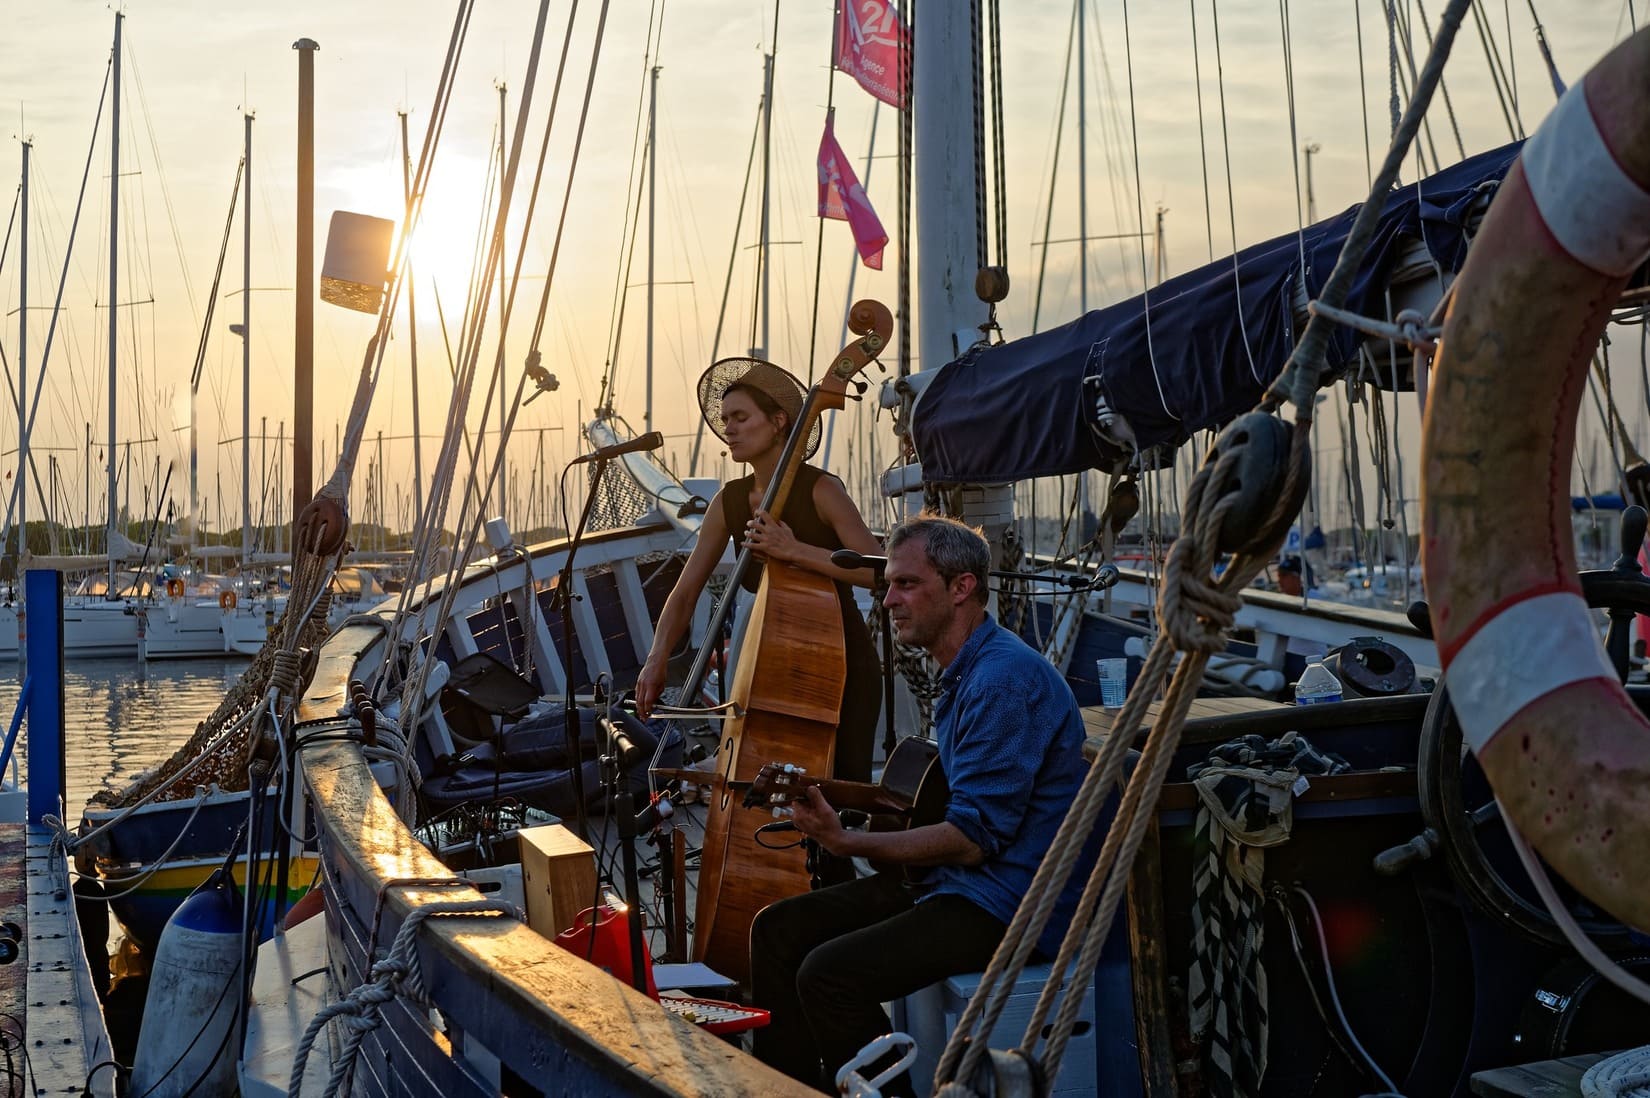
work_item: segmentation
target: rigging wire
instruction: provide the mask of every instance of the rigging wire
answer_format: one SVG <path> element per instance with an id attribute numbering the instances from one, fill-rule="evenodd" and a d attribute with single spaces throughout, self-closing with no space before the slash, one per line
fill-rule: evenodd
<path id="1" fill-rule="evenodd" d="M 1467 156 L 1460 128 L 1447 87 L 1447 83 L 1441 76 L 1438 86 L 1438 90 L 1443 99 L 1446 112 L 1457 145 L 1459 158 L 1464 160 Z M 1416 7 L 1416 13 L 1427 39 L 1429 53 L 1433 45 L 1433 33 L 1424 6 L 1424 0 L 1414 0 Z"/>
<path id="2" fill-rule="evenodd" d="M 720 356 L 720 348 L 728 307 L 732 279 L 736 268 L 740 238 L 761 127 L 762 106 L 759 102 L 741 191 L 717 321 L 711 344 L 711 362 L 717 361 Z M 705 419 L 700 416 L 689 463 L 689 476 L 698 474 L 701 449 L 706 427 Z"/>
<path id="3" fill-rule="evenodd" d="M 1366 188 L 1372 184 L 1374 175 L 1372 159 L 1366 75 L 1366 61 L 1362 30 L 1361 0 L 1354 0 L 1354 23 L 1357 44 L 1360 99 L 1360 110 L 1363 132 L 1363 148 L 1366 165 Z"/>
<path id="4" fill-rule="evenodd" d="M 817 215 L 816 252 L 811 309 L 809 326 L 808 369 L 807 383 L 809 388 L 813 387 L 816 377 L 815 357 L 817 353 L 817 347 L 825 218 L 822 207 Z M 837 70 L 836 62 L 839 46 L 837 35 L 840 29 L 840 18 L 833 18 L 832 27 L 831 52 L 827 67 L 827 99 L 826 106 L 827 128 L 834 134 L 834 87 Z"/>
<path id="5" fill-rule="evenodd" d="M 648 27 L 644 38 L 643 77 L 639 84 L 632 140 L 630 165 L 627 169 L 624 216 L 621 221 L 620 252 L 628 257 L 616 272 L 602 380 L 596 404 L 597 409 L 609 405 L 629 284 L 630 256 L 634 253 L 636 227 L 640 214 L 640 194 L 645 166 L 638 166 L 647 144 L 643 134 L 643 104 L 647 99 L 648 74 L 658 58 L 659 41 L 662 37 L 662 9 L 658 3 L 650 3 Z M 631 204 L 634 195 L 636 206 L 633 217 Z M 631 241 L 626 249 L 627 235 Z"/>
<path id="6" fill-rule="evenodd" d="M 1040 313 L 1042 304 L 1054 204 L 1066 105 L 1069 95 L 1073 49 L 1076 33 L 1078 6 L 1085 0 L 1075 0 L 1073 5 L 1059 105 L 1057 112 L 1048 192 L 1038 264 L 1036 288 L 1033 297 L 1033 314 L 1030 331 L 1034 334 L 1040 331 Z"/>
<path id="7" fill-rule="evenodd" d="M 1506 72 L 1501 62 L 1498 44 L 1479 3 L 1475 2 L 1471 7 L 1475 26 L 1485 53 L 1486 62 L 1502 113 L 1512 139 L 1517 140 L 1523 136 L 1522 121 L 1516 117 L 1515 104 L 1509 99 Z"/>
<path id="8" fill-rule="evenodd" d="M 1132 160 L 1134 173 L 1135 227 L 1140 236 L 1137 243 L 1143 290 L 1141 297 L 1143 310 L 1148 359 L 1161 405 L 1168 416 L 1179 424 L 1181 418 L 1169 406 L 1156 359 L 1153 339 L 1144 227 L 1143 198 L 1141 191 L 1139 144 L 1128 0 L 1123 0 L 1122 9 L 1124 25 L 1125 54 L 1128 83 L 1129 120 L 1132 143 Z"/>
<path id="9" fill-rule="evenodd" d="M 1285 95 L 1289 125 L 1289 145 L 1291 166 L 1294 174 L 1294 193 L 1297 210 L 1297 251 L 1303 280 L 1308 270 L 1304 241 L 1305 215 L 1303 200 L 1293 67 L 1292 44 L 1288 0 L 1278 0 Z"/>
<path id="10" fill-rule="evenodd" d="M 907 0 L 906 29 L 911 48 L 897 51 L 897 64 L 904 108 L 899 111 L 898 170 L 898 219 L 899 257 L 897 273 L 898 291 L 898 376 L 903 379 L 911 375 L 911 271 L 910 240 L 912 215 L 912 101 L 918 0 Z M 902 429 L 905 434 L 902 444 L 909 446 L 909 426 L 907 422 Z"/>
<path id="11" fill-rule="evenodd" d="M 1201 86 L 1201 63 L 1197 29 L 1197 15 L 1196 0 L 1188 0 L 1189 4 L 1199 140 L 1208 252 L 1208 260 L 1212 264 L 1215 259 L 1213 248 L 1212 203 L 1210 195 L 1207 147 L 1204 113 L 1204 104 Z M 1366 115 L 1366 145 L 1367 141 L 1367 119 Z M 1362 72 L 1360 65 L 1360 80 Z"/>
<path id="12" fill-rule="evenodd" d="M 1235 194 L 1231 166 L 1231 145 L 1224 82 L 1224 72 L 1217 0 L 1212 0 L 1211 6 L 1221 118 L 1221 125 L 1229 218 L 1229 227 L 1232 239 L 1232 269 L 1233 291 L 1243 348 L 1252 378 L 1263 386 L 1267 381 L 1262 376 L 1256 363 L 1242 308 L 1242 282 L 1237 256 L 1239 248 L 1235 217 Z"/>

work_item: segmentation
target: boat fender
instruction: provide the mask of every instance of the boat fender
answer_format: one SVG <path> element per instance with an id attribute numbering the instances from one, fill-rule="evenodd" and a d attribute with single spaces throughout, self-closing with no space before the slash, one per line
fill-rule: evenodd
<path id="1" fill-rule="evenodd" d="M 1570 526 L 1569 482 L 1577 416 L 1598 341 L 1629 278 L 1650 254 L 1650 117 L 1641 100 L 1650 78 L 1650 31 L 1641 31 L 1612 51 L 1567 92 L 1524 149 L 1499 189 L 1454 288 L 1428 404 L 1423 446 L 1423 562 L 1433 624 L 1456 714 L 1509 819 L 1551 866 L 1587 897 L 1630 926 L 1650 928 L 1650 787 L 1650 729 L 1617 680 L 1578 584 Z"/>
<path id="2" fill-rule="evenodd" d="M 179 906 L 167 921 L 156 952 L 131 1075 L 131 1092 L 158 1098 L 176 1098 L 193 1089 L 197 1094 L 227 1094 L 233 1092 L 238 1051 L 229 1048 L 237 1013 L 236 985 L 242 958 L 242 901 L 221 868 Z"/>

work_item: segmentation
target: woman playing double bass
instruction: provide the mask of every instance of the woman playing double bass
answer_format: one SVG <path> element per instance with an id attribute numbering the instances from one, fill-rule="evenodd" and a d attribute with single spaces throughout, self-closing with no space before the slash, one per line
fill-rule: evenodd
<path id="1" fill-rule="evenodd" d="M 874 555 L 882 551 L 839 479 L 810 464 L 800 466 L 782 520 L 761 510 L 760 503 L 779 467 L 786 441 L 802 410 L 806 391 L 799 380 L 779 367 L 758 359 L 734 358 L 714 363 L 699 379 L 698 396 L 704 420 L 727 445 L 730 457 L 751 467 L 751 474 L 726 483 L 710 503 L 696 544 L 658 620 L 650 653 L 636 685 L 637 713 L 646 718 L 666 685 L 668 659 L 689 623 L 695 605 L 731 537 L 737 554 L 748 544 L 760 559 L 782 561 L 834 579 L 841 607 L 848 670 L 834 754 L 835 778 L 870 781 L 875 728 L 881 708 L 880 667 L 867 627 L 853 600 L 851 585 L 871 586 L 875 578 L 869 569 L 847 571 L 830 564 L 830 552 L 843 547 Z M 761 569 L 750 569 L 743 582 L 747 591 L 756 592 Z M 810 457 L 820 442 L 820 427 L 814 423 L 805 452 Z"/>

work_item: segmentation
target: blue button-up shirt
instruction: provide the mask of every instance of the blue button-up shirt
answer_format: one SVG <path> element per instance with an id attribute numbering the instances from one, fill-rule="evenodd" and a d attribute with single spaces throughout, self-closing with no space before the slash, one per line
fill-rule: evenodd
<path id="1" fill-rule="evenodd" d="M 1085 774 L 1084 727 L 1074 697 L 1057 669 L 1020 639 L 988 617 L 968 638 L 942 675 L 934 722 L 941 763 L 951 791 L 945 818 L 984 852 L 985 862 L 976 866 L 936 866 L 926 877 L 935 894 L 958 894 L 1008 924 L 1064 819 Z M 1080 862 L 1037 946 L 1046 956 L 1055 954 L 1083 885 L 1084 865 Z"/>

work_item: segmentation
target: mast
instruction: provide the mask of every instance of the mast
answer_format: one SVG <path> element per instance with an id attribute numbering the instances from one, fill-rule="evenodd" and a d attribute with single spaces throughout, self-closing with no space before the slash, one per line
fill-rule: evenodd
<path id="1" fill-rule="evenodd" d="M 759 347 L 753 351 L 753 357 L 769 358 L 769 311 L 771 271 L 770 238 L 771 158 L 771 133 L 774 63 L 774 54 L 770 52 L 764 55 L 764 87 L 762 132 L 763 154 L 762 206 L 760 224 L 759 269 L 761 273 L 760 288 L 760 336 Z"/>
<path id="2" fill-rule="evenodd" d="M 20 191 L 21 212 L 19 266 L 18 374 L 17 393 L 20 434 L 19 445 L 19 466 L 16 481 L 18 496 L 18 575 L 21 576 L 23 558 L 26 554 L 27 506 L 26 476 L 29 465 L 29 439 L 27 417 L 28 314 L 29 196 L 31 142 L 26 139 L 21 142 L 22 160 Z M 20 643 L 18 658 L 22 659 L 23 647 Z"/>
<path id="3" fill-rule="evenodd" d="M 649 125 L 647 162 L 648 170 L 648 235 L 647 258 L 646 331 L 646 385 L 644 422 L 646 431 L 653 431 L 654 333 L 655 281 L 656 177 L 656 162 L 657 156 L 656 125 L 657 87 L 661 67 L 656 65 L 651 68 L 650 78 Z"/>
<path id="4" fill-rule="evenodd" d="M 121 41 L 124 15 L 118 10 L 115 15 L 115 26 L 111 76 L 112 92 L 110 172 L 110 225 L 108 291 L 108 427 L 106 457 L 107 496 L 105 552 L 107 556 L 107 583 L 105 599 L 116 599 L 115 566 L 113 554 L 117 504 L 115 466 L 116 432 L 116 378 L 118 322 L 118 292 L 119 162 L 121 87 Z"/>
<path id="5" fill-rule="evenodd" d="M 501 469 L 506 440 L 505 423 L 507 412 L 504 371 L 505 366 L 506 278 L 505 269 L 504 220 L 500 221 L 500 245 L 497 250 L 497 299 L 500 326 L 498 350 L 495 365 L 495 378 L 498 394 L 500 416 L 497 425 Z M 499 80 L 496 84 L 499 96 L 499 136 L 498 149 L 499 159 L 500 201 L 503 202 L 507 170 L 507 109 L 506 105 L 507 85 Z M 498 487 L 498 516 L 511 516 L 506 497 L 506 477 L 500 476 Z M 501 218 L 507 219 L 508 213 L 504 211 Z"/>
<path id="6" fill-rule="evenodd" d="M 244 136 L 243 213 L 243 271 L 241 336 L 243 344 L 242 471 L 241 511 L 242 515 L 241 572 L 245 578 L 249 566 L 251 529 L 250 506 L 250 305 L 251 298 L 250 253 L 251 238 L 250 211 L 252 207 L 252 113 L 246 111 L 243 115 Z M 300 300 L 306 296 L 300 291 Z"/>
<path id="7" fill-rule="evenodd" d="M 27 547 L 27 505 L 26 472 L 29 462 L 29 435 L 26 409 L 28 348 L 27 344 L 29 225 L 29 185 L 31 142 L 25 138 L 22 142 L 22 167 L 20 189 L 21 221 L 20 227 L 18 363 L 19 469 L 14 486 L 18 494 L 18 550 L 16 576 L 21 581 Z M 27 681 L 26 635 L 26 606 L 22 600 L 17 600 L 19 682 Z"/>
<path id="8" fill-rule="evenodd" d="M 1078 195 L 1079 217 L 1079 316 L 1088 313 L 1087 218 L 1086 132 L 1086 65 L 1085 0 L 1076 0 L 1077 17 L 1078 123 L 1078 155 L 1079 177 Z"/>
<path id="9" fill-rule="evenodd" d="M 414 294 L 415 282 L 411 275 L 411 263 L 409 259 L 406 286 L 409 324 L 408 339 L 411 379 L 412 417 L 414 468 L 415 521 L 423 512 L 421 427 L 419 397 L 415 298 Z M 410 166 L 407 112 L 399 111 L 402 155 L 404 201 L 407 207 L 411 206 Z"/>
<path id="10" fill-rule="evenodd" d="M 967 18 L 941 16 L 915 21 L 913 50 L 920 62 L 913 68 L 913 132 L 918 252 L 923 258 L 917 296 L 921 327 L 918 350 L 921 369 L 939 369 L 972 343 L 987 315 L 985 305 L 973 295 L 978 255 L 974 222 L 976 173 L 973 153 L 975 140 L 971 112 L 973 97 L 970 75 L 973 67 L 971 31 Z"/>
<path id="11" fill-rule="evenodd" d="M 313 421 L 314 197 L 314 57 L 320 46 L 313 39 L 301 38 L 293 46 L 299 53 L 299 81 L 297 164 L 294 385 L 293 522 L 311 500 L 315 481 L 312 465 Z M 246 217 L 250 216 L 250 183 Z"/>

